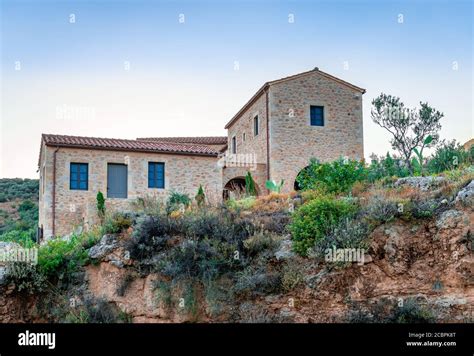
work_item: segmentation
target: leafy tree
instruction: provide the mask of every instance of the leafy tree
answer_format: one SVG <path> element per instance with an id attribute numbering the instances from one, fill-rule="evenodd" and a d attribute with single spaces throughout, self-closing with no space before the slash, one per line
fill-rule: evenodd
<path id="1" fill-rule="evenodd" d="M 382 93 L 379 97 L 375 98 L 372 102 L 373 107 L 371 112 L 372 120 L 377 124 L 386 130 L 392 135 L 391 144 L 393 149 L 397 151 L 404 160 L 411 173 L 413 172 L 411 157 L 415 149 L 420 153 L 426 147 L 434 146 L 439 140 L 439 131 L 441 128 L 440 120 L 445 115 L 431 107 L 426 103 L 420 102 L 420 106 L 419 110 L 406 108 L 399 98 Z M 431 135 L 431 139 L 427 138 Z"/>

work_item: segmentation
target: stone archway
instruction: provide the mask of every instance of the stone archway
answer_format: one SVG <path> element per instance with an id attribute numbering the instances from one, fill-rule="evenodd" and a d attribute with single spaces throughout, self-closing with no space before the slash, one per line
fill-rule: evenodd
<path id="1" fill-rule="evenodd" d="M 225 184 L 223 192 L 223 199 L 226 200 L 230 198 L 237 198 L 237 199 L 242 197 L 245 196 L 246 190 L 246 186 L 245 177 L 241 176 L 237 177 L 235 177 L 231 179 Z M 259 188 L 255 182 L 254 182 L 256 190 L 258 196 L 260 191 Z"/>
<path id="2" fill-rule="evenodd" d="M 299 171 L 295 178 L 294 185 L 294 190 L 297 191 L 301 190 L 301 188 L 298 183 L 297 180 L 299 176 L 309 168 L 309 165 L 305 167 Z"/>

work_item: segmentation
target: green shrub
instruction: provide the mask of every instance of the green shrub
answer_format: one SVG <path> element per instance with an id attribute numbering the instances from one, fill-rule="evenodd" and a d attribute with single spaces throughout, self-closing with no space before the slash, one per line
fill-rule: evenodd
<path id="1" fill-rule="evenodd" d="M 283 290 L 288 292 L 296 288 L 304 282 L 304 276 L 305 276 L 303 267 L 299 261 L 295 259 L 290 259 L 285 264 L 282 269 L 281 281 Z"/>
<path id="2" fill-rule="evenodd" d="M 311 255 L 318 258 L 324 259 L 328 249 L 330 250 L 334 248 L 339 249 L 368 249 L 368 243 L 367 239 L 369 234 L 369 228 L 366 223 L 353 219 L 346 218 L 348 219 L 343 219 L 325 236 L 321 240 L 316 240 Z"/>
<path id="3" fill-rule="evenodd" d="M 111 215 L 106 217 L 102 227 L 102 232 L 105 234 L 114 234 L 119 233 L 129 228 L 133 223 L 133 218 L 129 213 L 115 212 Z"/>
<path id="4" fill-rule="evenodd" d="M 293 215 L 293 220 L 289 227 L 293 241 L 293 247 L 296 252 L 301 255 L 306 256 L 309 249 L 313 247 L 315 242 L 325 237 L 331 230 L 335 226 L 339 223 L 342 218 L 347 217 L 353 214 L 355 210 L 355 206 L 348 202 L 334 199 L 334 198 L 323 196 L 310 201 L 302 205 Z"/>
<path id="5" fill-rule="evenodd" d="M 393 220 L 399 213 L 398 211 L 399 207 L 395 201 L 389 200 L 382 196 L 375 195 L 367 202 L 366 206 L 361 209 L 361 213 L 369 224 L 377 225 Z"/>
<path id="6" fill-rule="evenodd" d="M 389 321 L 396 323 L 406 323 L 410 324 L 419 323 L 431 323 L 435 321 L 435 319 L 431 311 L 425 307 L 424 307 L 419 304 L 415 300 L 411 298 L 406 300 L 401 307 L 395 308 L 391 317 Z"/>
<path id="7" fill-rule="evenodd" d="M 14 284 L 16 291 L 21 293 L 32 294 L 41 293 L 47 289 L 47 279 L 45 275 L 37 268 L 37 266 L 30 263 L 22 262 L 12 262 L 7 265 L 7 269 L 6 273 L 7 283 Z"/>
<path id="8" fill-rule="evenodd" d="M 96 202 L 97 207 L 98 215 L 101 219 L 105 216 L 106 207 L 105 206 L 105 199 L 103 193 L 100 191 L 99 191 L 96 196 Z"/>
<path id="9" fill-rule="evenodd" d="M 171 191 L 167 201 L 166 207 L 168 212 L 174 211 L 179 209 L 181 205 L 185 207 L 189 206 L 191 204 L 191 200 L 189 196 L 187 194 L 183 194 L 175 191 Z"/>
<path id="10" fill-rule="evenodd" d="M 205 196 L 204 191 L 202 187 L 202 185 L 200 185 L 197 193 L 195 197 L 196 203 L 197 201 L 198 206 L 202 206 L 204 204 L 205 200 Z"/>
<path id="11" fill-rule="evenodd" d="M 367 180 L 370 182 L 374 182 L 380 180 L 384 178 L 397 177 L 406 177 L 410 175 L 409 169 L 408 168 L 403 160 L 399 158 L 393 157 L 387 152 L 386 156 L 380 158 L 375 155 L 371 155 L 371 162 L 367 170 Z"/>
<path id="12" fill-rule="evenodd" d="M 257 194 L 255 183 L 252 176 L 250 172 L 247 172 L 247 173 L 245 177 L 245 185 L 246 195 L 249 196 L 256 196 Z"/>
<path id="13" fill-rule="evenodd" d="M 366 170 L 363 162 L 361 162 L 354 160 L 346 160 L 340 157 L 339 159 L 329 163 L 321 163 L 315 159 L 311 159 L 310 165 L 303 170 L 298 176 L 296 180 L 301 190 L 313 190 L 322 189 L 330 193 L 346 193 L 351 189 L 354 183 L 365 179 L 366 175 Z"/>
<path id="14" fill-rule="evenodd" d="M 277 249 L 280 244 L 278 237 L 268 233 L 264 233 L 260 232 L 255 235 L 250 237 L 244 241 L 244 246 L 246 253 L 249 257 L 255 257 L 263 253 L 272 255 L 275 250 Z"/>
<path id="15" fill-rule="evenodd" d="M 228 199 L 226 203 L 228 207 L 234 210 L 250 210 L 254 205 L 256 201 L 256 199 L 253 195 L 248 197 L 237 200 L 232 198 Z"/>
<path id="16" fill-rule="evenodd" d="M 73 236 L 68 240 L 59 239 L 59 238 L 49 240 L 38 249 L 38 267 L 41 272 L 47 276 L 50 277 L 62 279 L 67 279 L 71 273 L 75 272 L 79 266 L 85 265 L 88 261 L 88 257 L 87 252 L 82 244 L 85 235 Z"/>
<path id="17" fill-rule="evenodd" d="M 469 160 L 469 153 L 464 150 L 463 146 L 456 142 L 456 140 L 448 141 L 443 140 L 436 148 L 436 150 L 430 159 L 429 159 L 427 164 L 429 173 L 434 174 L 449 170 L 452 170 L 458 168 Z"/>

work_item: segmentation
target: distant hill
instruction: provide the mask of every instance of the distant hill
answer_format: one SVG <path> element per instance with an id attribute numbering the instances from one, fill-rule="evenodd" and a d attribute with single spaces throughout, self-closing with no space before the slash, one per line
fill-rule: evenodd
<path id="1" fill-rule="evenodd" d="M 39 180 L 37 179 L 6 178 L 2 178 L 4 179 L 0 179 L 0 202 L 14 201 L 18 199 L 23 200 L 30 199 L 28 200 L 38 201 L 39 185 Z"/>
<path id="2" fill-rule="evenodd" d="M 39 182 L 37 179 L 5 178 L 0 180 L 0 240 L 15 240 L 27 236 L 32 237 L 35 235 L 38 218 L 38 212 Z"/>

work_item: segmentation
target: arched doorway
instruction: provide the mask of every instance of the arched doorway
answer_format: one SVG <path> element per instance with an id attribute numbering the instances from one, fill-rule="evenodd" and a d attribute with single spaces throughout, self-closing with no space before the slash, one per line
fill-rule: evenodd
<path id="1" fill-rule="evenodd" d="M 301 188 L 298 182 L 298 178 L 302 175 L 306 173 L 309 167 L 310 166 L 307 166 L 300 170 L 295 179 L 294 184 L 294 190 L 296 191 L 300 191 L 301 189 Z"/>
<path id="2" fill-rule="evenodd" d="M 230 198 L 239 199 L 245 196 L 246 194 L 246 186 L 245 177 L 236 177 L 231 179 L 225 184 L 223 192 L 223 196 L 224 200 L 226 200 Z M 259 194 L 259 189 L 256 183 L 254 182 L 257 194 L 258 196 Z"/>

